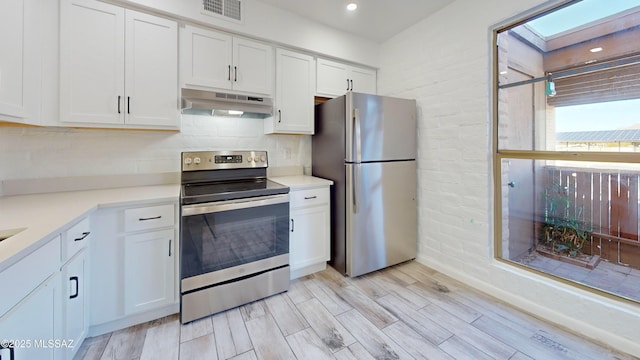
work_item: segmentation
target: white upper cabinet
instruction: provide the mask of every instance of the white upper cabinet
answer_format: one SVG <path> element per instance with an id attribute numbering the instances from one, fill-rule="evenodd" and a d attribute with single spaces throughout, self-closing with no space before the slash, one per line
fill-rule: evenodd
<path id="1" fill-rule="evenodd" d="M 63 0 L 61 4 L 60 39 L 60 122 L 65 123 L 75 123 L 84 126 L 97 126 L 133 128 L 179 128 L 177 64 L 177 26 L 176 22 L 92 0 Z"/>
<path id="2" fill-rule="evenodd" d="M 315 63 L 314 58 L 308 55 L 281 49 L 276 49 L 276 111 L 273 117 L 265 119 L 265 133 L 314 134 L 314 111 Z"/>
<path id="3" fill-rule="evenodd" d="M 371 94 L 377 94 L 376 74 L 375 70 L 353 66 L 329 60 L 318 58 L 317 63 L 317 82 L 316 95 L 321 96 L 332 97 L 344 95 L 347 91 L 352 91 Z"/>
<path id="4" fill-rule="evenodd" d="M 181 29 L 181 36 L 180 43 L 181 51 L 180 56 L 181 82 L 187 86 L 198 86 L 216 88 L 230 88 L 231 84 L 232 58 L 232 36 L 187 25 Z"/>
<path id="5" fill-rule="evenodd" d="M 181 31 L 181 52 L 180 57 L 181 83 L 184 87 L 199 88 L 209 88 L 227 90 L 232 90 L 254 94 L 273 95 L 273 75 L 274 71 L 273 48 L 261 43 L 202 28 L 186 25 Z"/>
<path id="6" fill-rule="evenodd" d="M 370 69 L 354 67 L 351 67 L 349 77 L 350 81 L 351 91 L 362 93 L 373 94 L 377 94 L 377 90 L 376 71 Z"/>
<path id="7" fill-rule="evenodd" d="M 125 92 L 127 103 L 122 106 L 126 108 L 125 123 L 129 125 L 158 126 L 169 128 L 178 128 L 178 35 L 176 22 L 133 11 L 127 10 L 125 27 L 126 31 L 125 72 Z"/>
<path id="8" fill-rule="evenodd" d="M 0 47 L 2 51 L 0 58 L 0 121 L 6 121 L 36 124 L 40 121 L 39 116 L 39 98 L 40 91 L 39 82 L 41 73 L 39 59 L 40 40 L 39 36 L 40 28 L 40 2 L 36 0 L 12 0 L 8 1 L 0 1 Z"/>

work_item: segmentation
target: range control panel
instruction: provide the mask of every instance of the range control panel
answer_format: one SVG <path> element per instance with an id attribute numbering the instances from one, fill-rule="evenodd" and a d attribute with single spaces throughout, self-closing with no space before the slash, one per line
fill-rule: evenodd
<path id="1" fill-rule="evenodd" d="M 268 159 L 266 151 L 205 151 L 203 152 L 182 152 L 182 171 L 216 170 L 221 169 L 261 168 L 268 168 Z"/>

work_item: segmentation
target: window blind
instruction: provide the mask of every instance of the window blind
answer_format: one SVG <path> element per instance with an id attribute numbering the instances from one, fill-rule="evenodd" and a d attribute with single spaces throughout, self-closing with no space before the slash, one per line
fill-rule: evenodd
<path id="1" fill-rule="evenodd" d="M 640 63 L 633 64 L 586 73 L 568 77 L 554 79 L 556 90 L 556 95 L 552 97 L 547 97 L 547 104 L 554 106 L 565 106 L 633 99 L 640 99 Z"/>

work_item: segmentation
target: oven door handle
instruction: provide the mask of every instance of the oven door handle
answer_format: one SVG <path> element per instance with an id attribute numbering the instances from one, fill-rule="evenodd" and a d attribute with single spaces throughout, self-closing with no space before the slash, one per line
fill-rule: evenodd
<path id="1" fill-rule="evenodd" d="M 184 205 L 182 207 L 182 215 L 183 217 L 203 214 L 214 213 L 233 210 L 243 209 L 285 203 L 289 203 L 289 194 L 282 194 L 280 195 L 274 195 L 257 198 L 239 199 L 215 202 L 211 202 L 202 204 Z"/>

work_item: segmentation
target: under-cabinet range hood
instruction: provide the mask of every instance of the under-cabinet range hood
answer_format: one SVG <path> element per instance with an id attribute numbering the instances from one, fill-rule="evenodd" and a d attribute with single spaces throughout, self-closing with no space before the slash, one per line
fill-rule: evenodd
<path id="1" fill-rule="evenodd" d="M 264 97 L 253 97 L 251 96 L 209 91 L 182 88 L 182 106 L 183 113 L 195 113 L 205 111 L 210 111 L 214 114 L 237 116 L 258 117 L 265 117 L 273 115 L 273 99 Z"/>

